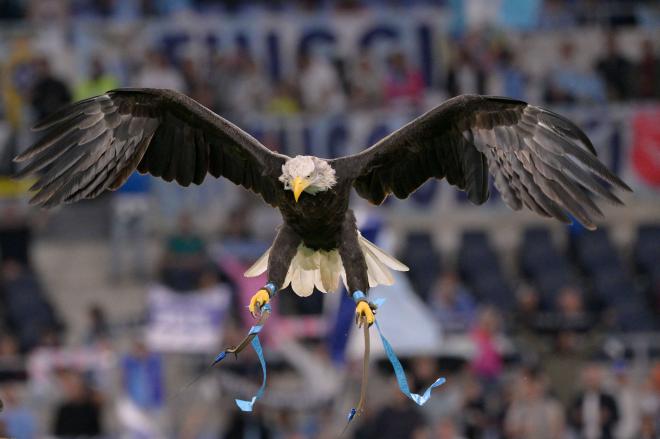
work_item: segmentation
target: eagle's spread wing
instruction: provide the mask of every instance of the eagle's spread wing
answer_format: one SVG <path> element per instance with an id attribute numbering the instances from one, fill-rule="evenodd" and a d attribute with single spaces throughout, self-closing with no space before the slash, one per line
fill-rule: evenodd
<path id="1" fill-rule="evenodd" d="M 467 95 L 453 98 L 418 118 L 361 153 L 336 160 L 333 165 L 339 174 L 354 179 L 354 186 L 359 195 L 376 204 L 381 204 L 390 192 L 399 198 L 405 198 L 430 178 L 446 178 L 449 183 L 467 192 L 469 199 L 477 205 L 488 199 L 488 170 L 493 175 L 495 186 L 508 206 L 516 211 L 524 206 L 546 217 L 554 217 L 566 223 L 570 222 L 567 211 L 588 228 L 594 228 L 593 217 L 602 215 L 591 195 L 596 194 L 614 203 L 622 203 L 612 192 L 613 187 L 630 190 L 628 186 L 604 166 L 597 158 L 593 146 L 585 134 L 570 121 L 550 111 L 507 98 Z"/>
<path id="2" fill-rule="evenodd" d="M 107 189 L 113 190 L 121 186 L 135 169 L 186 186 L 191 183 L 200 184 L 208 172 L 215 177 L 222 176 L 259 194 L 270 204 L 275 205 L 278 191 L 284 190 L 276 179 L 287 156 L 273 153 L 248 134 L 195 101 L 182 94 L 167 90 L 151 89 L 117 89 L 73 104 L 58 111 L 36 125 L 35 130 L 44 131 L 44 137 L 14 160 L 27 163 L 16 177 L 41 173 L 32 189 L 37 191 L 31 202 L 47 207 L 97 196 Z"/>

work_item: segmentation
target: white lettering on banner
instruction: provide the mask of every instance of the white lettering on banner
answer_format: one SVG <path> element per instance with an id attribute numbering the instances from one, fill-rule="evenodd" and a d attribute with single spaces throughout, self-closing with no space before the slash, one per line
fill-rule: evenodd
<path id="1" fill-rule="evenodd" d="M 154 350 L 163 352 L 200 353 L 216 352 L 222 340 L 222 325 L 230 303 L 230 293 L 223 285 L 201 291 L 188 292 L 184 294 L 174 292 L 162 286 L 155 286 L 150 289 L 147 300 L 149 316 L 146 331 L 146 340 L 149 347 Z"/>

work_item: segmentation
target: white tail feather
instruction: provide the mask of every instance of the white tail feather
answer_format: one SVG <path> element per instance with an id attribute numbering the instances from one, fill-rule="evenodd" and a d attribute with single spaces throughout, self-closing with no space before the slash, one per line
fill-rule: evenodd
<path id="1" fill-rule="evenodd" d="M 257 259 L 257 260 L 244 274 L 245 277 L 256 277 L 258 276 L 267 270 L 268 260 L 270 252 L 273 247 L 269 247 L 267 251 Z"/>
<path id="2" fill-rule="evenodd" d="M 337 290 L 339 286 L 339 278 L 346 285 L 346 274 L 341 258 L 337 250 L 326 251 L 322 250 L 314 251 L 301 244 L 291 262 L 282 288 L 286 288 L 290 284 L 295 293 L 303 298 L 311 295 L 315 287 L 323 293 Z M 395 282 L 390 270 L 403 271 L 408 271 L 408 267 L 366 239 L 358 231 L 358 240 L 366 261 L 369 286 L 372 288 L 378 285 L 391 285 Z M 245 273 L 245 277 L 255 277 L 266 271 L 270 252 L 270 247 Z"/>

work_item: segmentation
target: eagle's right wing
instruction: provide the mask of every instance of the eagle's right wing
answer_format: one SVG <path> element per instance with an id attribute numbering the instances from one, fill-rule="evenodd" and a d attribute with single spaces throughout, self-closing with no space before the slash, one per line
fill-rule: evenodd
<path id="1" fill-rule="evenodd" d="M 167 90 L 153 89 L 119 89 L 72 104 L 58 111 L 36 125 L 35 130 L 46 132 L 39 141 L 17 157 L 14 161 L 26 163 L 16 177 L 41 173 L 33 189 L 37 192 L 30 202 L 47 207 L 95 197 L 107 189 L 113 190 L 122 185 L 134 170 L 160 177 L 167 181 L 176 180 L 180 185 L 200 184 L 208 173 L 215 177 L 223 176 L 235 183 L 260 194 L 267 203 L 275 205 L 277 201 L 277 192 L 284 190 L 277 178 L 287 157 L 269 150 L 250 135 L 183 94 Z"/>

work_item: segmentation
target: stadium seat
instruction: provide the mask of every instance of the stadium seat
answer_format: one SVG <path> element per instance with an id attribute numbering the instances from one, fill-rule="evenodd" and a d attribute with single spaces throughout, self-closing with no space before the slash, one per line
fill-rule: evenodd
<path id="1" fill-rule="evenodd" d="M 414 289 L 422 298 L 427 298 L 430 291 L 438 275 L 441 271 L 441 257 L 439 252 L 434 248 L 432 236 L 428 233 L 424 232 L 417 232 L 408 234 L 401 257 L 402 261 L 410 268 L 408 275 Z"/>
<path id="2" fill-rule="evenodd" d="M 639 227 L 637 233 L 637 239 L 634 248 L 634 261 L 637 272 L 643 275 L 650 275 L 654 268 L 660 264 L 660 224 L 647 224 Z"/>
<path id="3" fill-rule="evenodd" d="M 477 299 L 494 305 L 504 311 L 508 311 L 512 309 L 515 301 L 511 288 L 502 271 L 498 255 L 492 247 L 486 233 L 482 231 L 467 231 L 463 234 L 458 255 L 458 265 L 459 275 L 472 289 Z"/>
<path id="4" fill-rule="evenodd" d="M 543 308 L 549 308 L 554 304 L 557 291 L 568 285 L 574 285 L 578 283 L 573 274 L 568 260 L 553 244 L 549 230 L 545 228 L 531 228 L 524 231 L 519 254 L 519 263 L 522 276 L 539 290 L 541 294 L 541 303 Z"/>

